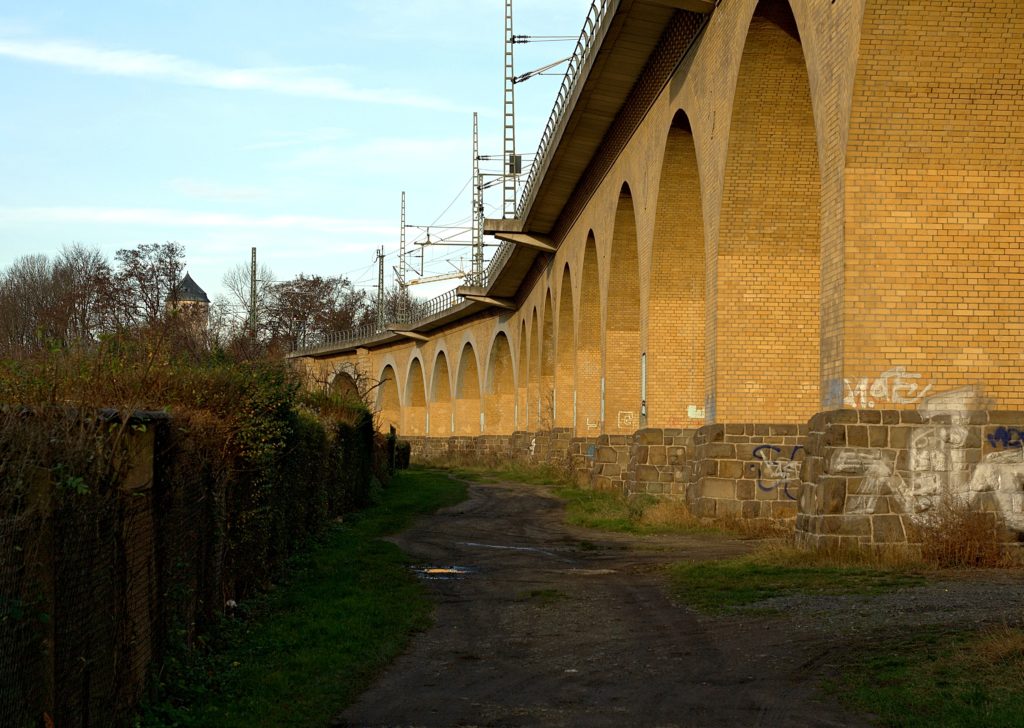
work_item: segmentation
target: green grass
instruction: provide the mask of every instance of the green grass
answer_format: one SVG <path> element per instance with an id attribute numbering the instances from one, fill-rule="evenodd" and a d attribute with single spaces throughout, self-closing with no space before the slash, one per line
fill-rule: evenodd
<path id="1" fill-rule="evenodd" d="M 704 523 L 691 515 L 685 505 L 677 501 L 668 501 L 648 495 L 625 496 L 618 493 L 580 488 L 568 482 L 566 473 L 551 465 L 524 465 L 511 463 L 501 468 L 467 467 L 456 468 L 452 472 L 455 477 L 482 483 L 510 481 L 528 484 L 555 486 L 554 493 L 565 502 L 567 523 L 593 529 L 642 535 L 665 533 L 713 535 L 744 535 L 721 526 Z"/>
<path id="2" fill-rule="evenodd" d="M 333 528 L 313 550 L 295 560 L 288 581 L 247 608 L 248 618 L 226 620 L 213 637 L 211 654 L 196 656 L 162 676 L 168 699 L 145 710 L 140 726 L 221 726 L 226 727 L 321 726 L 353 700 L 390 661 L 407 646 L 412 634 L 429 626 L 432 606 L 423 587 L 410 572 L 408 558 L 395 546 L 378 538 L 407 527 L 417 516 L 463 500 L 466 487 L 441 473 L 422 470 L 398 474 L 381 494 L 379 504 L 346 519 L 345 525 Z"/>
<path id="3" fill-rule="evenodd" d="M 766 599 L 797 593 L 822 594 L 876 594 L 925 583 L 925 576 L 909 569 L 858 565 L 833 564 L 806 552 L 787 549 L 772 549 L 737 558 L 716 561 L 678 564 L 669 569 L 674 597 L 702 611 L 713 613 L 730 608 L 751 606 Z"/>
<path id="4" fill-rule="evenodd" d="M 565 471 L 549 464 L 527 465 L 513 462 L 500 467 L 466 466 L 454 468 L 451 473 L 456 477 L 477 482 L 490 483 L 504 481 L 511 481 L 528 484 L 539 485 L 560 485 L 566 483 L 568 476 Z"/>
<path id="5" fill-rule="evenodd" d="M 720 526 L 705 524 L 690 514 L 682 503 L 660 500 L 648 495 L 625 496 L 613 492 L 589 490 L 573 487 L 559 487 L 554 492 L 565 501 L 566 520 L 569 524 L 594 529 L 643 535 L 661 533 L 720 535 L 729 533 Z"/>
<path id="6" fill-rule="evenodd" d="M 930 728 L 934 726 L 965 728 L 973 726 L 991 728 L 1021 726 L 1024 713 L 1024 630 L 1003 627 L 981 632 L 951 631 L 934 628 L 889 637 L 877 646 L 860 650 L 847 660 L 838 679 L 829 682 L 828 688 L 852 708 L 875 716 L 881 725 L 905 728 Z"/>

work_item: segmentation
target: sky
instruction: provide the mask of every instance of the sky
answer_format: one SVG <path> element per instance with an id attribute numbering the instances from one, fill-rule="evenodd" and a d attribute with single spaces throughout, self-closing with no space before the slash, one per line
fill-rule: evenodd
<path id="1" fill-rule="evenodd" d="M 0 269 L 29 253 L 53 256 L 71 242 L 97 248 L 113 261 L 115 251 L 142 243 L 178 242 L 185 246 L 187 269 L 212 298 L 223 291 L 223 275 L 240 264 L 249 265 L 251 246 L 278 281 L 301 274 L 344 275 L 361 288 L 377 285 L 376 249 L 385 246 L 389 285 L 397 262 L 401 192 L 407 193 L 407 222 L 412 226 L 469 225 L 473 111 L 480 113 L 481 154 L 502 154 L 504 0 L 291 0 L 137 0 L 133 3 L 0 0 Z M 578 37 L 591 0 L 514 0 L 515 34 Z M 555 75 L 539 76 L 516 86 L 517 150 L 531 160 L 565 69 L 561 65 Z M 525 73 L 571 54 L 575 40 L 516 44 L 515 74 Z M 426 275 L 451 272 L 469 250 L 435 245 L 425 251 Z M 500 217 L 500 189 L 485 196 L 487 217 Z M 432 295 L 457 285 L 458 280 L 411 289 L 417 295 Z M 419 228 L 407 230 L 410 251 L 426 234 Z M 431 240 L 456 233 L 433 228 Z M 484 170 L 500 170 L 500 162 L 489 161 Z"/>

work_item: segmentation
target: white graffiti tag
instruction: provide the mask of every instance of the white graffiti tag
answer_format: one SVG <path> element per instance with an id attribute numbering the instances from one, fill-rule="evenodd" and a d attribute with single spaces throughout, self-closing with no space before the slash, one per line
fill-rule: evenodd
<path id="1" fill-rule="evenodd" d="M 884 372 L 873 381 L 866 377 L 858 379 L 844 379 L 845 389 L 844 406 L 852 408 L 874 408 L 878 403 L 911 404 L 916 403 L 923 399 L 932 388 L 931 384 L 922 387 L 919 381 L 922 375 L 907 372 L 905 367 L 898 366 Z"/>

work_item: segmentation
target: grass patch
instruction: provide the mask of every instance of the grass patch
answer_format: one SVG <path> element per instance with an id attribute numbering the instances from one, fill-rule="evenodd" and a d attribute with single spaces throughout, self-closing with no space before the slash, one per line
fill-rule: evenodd
<path id="1" fill-rule="evenodd" d="M 1024 708 L 1024 692 L 1020 689 L 1024 674 L 1024 630 L 1005 626 L 978 632 L 950 632 L 934 628 L 889 638 L 880 646 L 862 650 L 849 658 L 839 679 L 830 682 L 827 686 L 852 708 L 876 716 L 879 724 L 904 728 L 930 728 L 937 725 L 966 728 L 970 726 L 1001 727 L 1020 726 Z"/>
<path id="2" fill-rule="evenodd" d="M 452 469 L 453 476 L 463 479 L 486 483 L 508 481 L 537 485 L 562 485 L 567 483 L 569 477 L 564 469 L 548 464 L 540 464 L 530 465 L 513 462 L 497 467 L 473 466 L 463 466 Z"/>
<path id="3" fill-rule="evenodd" d="M 408 558 L 395 546 L 378 538 L 406 528 L 417 516 L 463 500 L 466 487 L 437 472 L 422 470 L 397 474 L 387 488 L 380 492 L 378 503 L 330 530 L 320 544 L 294 561 L 287 582 L 244 607 L 245 617 L 228 619 L 216 631 L 207 654 L 195 654 L 172 667 L 161 679 L 167 699 L 144 710 L 141 726 L 321 726 L 353 700 L 385 665 L 406 647 L 413 633 L 429 626 L 432 606 L 422 586 L 410 572 Z"/>
<path id="4" fill-rule="evenodd" d="M 614 492 L 589 490 L 573 487 L 560 487 L 554 492 L 566 502 L 566 519 L 569 524 L 590 528 L 643 535 L 660 533 L 719 534 L 727 533 L 720 527 L 703 523 L 691 513 L 684 503 L 656 498 L 648 495 L 625 496 Z"/>
<path id="5" fill-rule="evenodd" d="M 860 564 L 844 562 L 836 558 L 788 548 L 767 548 L 746 556 L 718 561 L 676 564 L 670 571 L 674 596 L 702 611 L 713 613 L 730 608 L 749 606 L 770 598 L 797 593 L 820 594 L 875 594 L 923 584 L 926 578 L 919 571 L 908 567 L 884 567 L 865 562 Z"/>

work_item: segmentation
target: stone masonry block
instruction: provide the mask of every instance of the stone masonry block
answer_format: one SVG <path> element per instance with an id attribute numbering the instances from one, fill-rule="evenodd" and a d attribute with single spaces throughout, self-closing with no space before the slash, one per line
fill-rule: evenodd
<path id="1" fill-rule="evenodd" d="M 902 520 L 899 515 L 877 515 L 871 518 L 872 532 L 872 541 L 875 543 L 899 543 L 907 541 L 907 537 L 903 527 Z"/>
<path id="2" fill-rule="evenodd" d="M 742 515 L 742 508 L 743 504 L 739 501 L 730 499 L 718 499 L 716 502 L 716 516 L 720 518 L 740 518 Z"/>
<path id="3" fill-rule="evenodd" d="M 849 425 L 846 429 L 847 444 L 852 447 L 869 447 L 868 431 L 867 427 L 862 425 Z"/>
<path id="4" fill-rule="evenodd" d="M 637 442 L 642 445 L 664 445 L 664 432 L 660 429 L 644 429 L 637 432 Z"/>
<path id="5" fill-rule="evenodd" d="M 743 477 L 744 471 L 744 464 L 737 460 L 722 460 L 718 462 L 718 477 L 735 479 Z"/>
<path id="6" fill-rule="evenodd" d="M 657 467 L 649 465 L 641 465 L 637 467 L 636 474 L 636 480 L 639 482 L 659 482 L 660 472 Z"/>
<path id="7" fill-rule="evenodd" d="M 833 478 L 827 477 L 820 480 L 817 487 L 817 495 L 816 512 L 831 515 L 840 514 L 844 512 L 847 493 L 847 484 L 845 478 Z"/>
<path id="8" fill-rule="evenodd" d="M 706 457 L 710 458 L 725 459 L 732 459 L 736 457 L 736 446 L 731 444 L 723 443 L 713 443 L 707 446 Z"/>
<path id="9" fill-rule="evenodd" d="M 701 491 L 703 496 L 707 498 L 724 499 L 735 499 L 736 495 L 735 483 L 731 480 L 711 477 L 705 477 L 702 482 L 702 486 Z"/>

